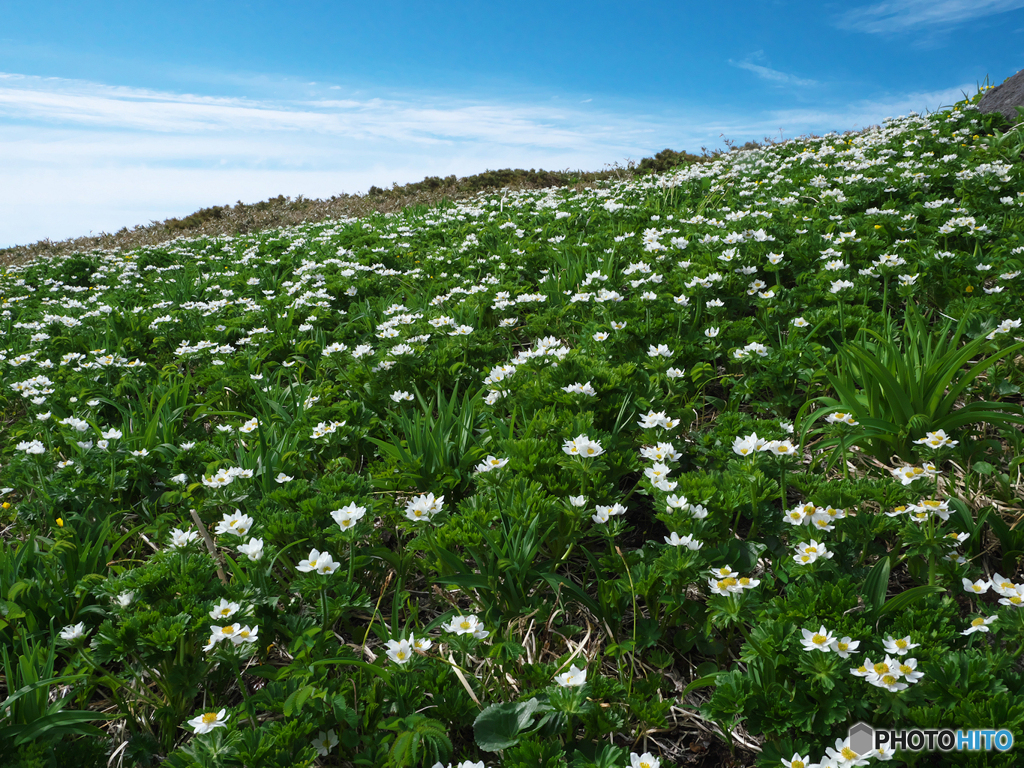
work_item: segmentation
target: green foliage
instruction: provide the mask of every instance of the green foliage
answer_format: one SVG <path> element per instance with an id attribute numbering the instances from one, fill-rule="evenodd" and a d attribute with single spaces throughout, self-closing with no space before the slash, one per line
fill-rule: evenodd
<path id="1" fill-rule="evenodd" d="M 1018 135 L 988 133 L 1000 124 L 963 104 L 936 114 L 895 120 L 858 134 L 811 137 L 720 153 L 700 169 L 668 170 L 695 158 L 671 151 L 601 175 L 504 170 L 323 201 L 279 197 L 254 206 L 209 209 L 161 228 L 207 235 L 118 253 L 110 248 L 9 266 L 1 278 L 0 406 L 8 439 L 0 447 L 0 635 L 7 686 L 0 709 L 0 751 L 8 763 L 200 766 L 418 766 L 482 760 L 491 768 L 621 768 L 652 732 L 678 742 L 679 706 L 716 723 L 742 763 L 732 728 L 760 736 L 762 764 L 824 751 L 856 720 L 914 725 L 1000 723 L 1020 729 L 1024 624 L 1015 572 L 1024 551 L 1015 481 L 1022 459 L 1018 309 L 1024 301 L 1024 208 L 1012 191 Z M 914 441 L 940 427 L 959 445 L 930 451 Z M 225 720 L 203 734 L 187 723 L 224 710 Z M 875 667 L 902 659 L 895 690 Z M 838 409 L 861 423 L 817 428 Z M 436 506 L 413 522 L 402 511 L 428 501 Z M 561 677 L 571 664 L 586 669 L 586 681 Z M 93 721 L 108 712 L 116 722 L 102 735 Z M 453 203 L 453 194 L 503 188 Z M 890 650 L 908 637 L 912 655 Z"/>
<path id="2" fill-rule="evenodd" d="M 907 462 L 916 452 L 912 443 L 929 432 L 941 430 L 952 431 L 971 424 L 984 423 L 1000 426 L 1024 423 L 1024 412 L 1018 404 L 983 401 L 974 401 L 958 407 L 959 402 L 977 378 L 1001 360 L 1024 348 L 1024 342 L 1008 346 L 963 368 L 987 346 L 987 338 L 979 337 L 960 347 L 959 343 L 965 332 L 965 321 L 955 325 L 948 321 L 935 332 L 927 328 L 923 319 L 911 306 L 906 316 L 901 344 L 896 343 L 894 329 L 890 326 L 888 338 L 869 330 L 863 339 L 847 343 L 840 350 L 841 363 L 837 373 L 829 377 L 840 398 L 840 404 L 828 410 L 848 409 L 861 424 L 860 433 L 849 440 L 849 445 L 868 441 L 872 455 L 885 462 L 894 453 Z M 824 411 L 817 411 L 804 427 L 806 431 Z"/>

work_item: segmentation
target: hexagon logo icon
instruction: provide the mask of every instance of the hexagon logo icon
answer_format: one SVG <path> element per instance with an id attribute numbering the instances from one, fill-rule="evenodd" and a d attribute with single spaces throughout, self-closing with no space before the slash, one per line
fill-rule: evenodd
<path id="1" fill-rule="evenodd" d="M 848 733 L 849 744 L 851 749 L 859 755 L 863 755 L 874 749 L 874 730 L 870 725 L 860 722 L 849 728 Z"/>

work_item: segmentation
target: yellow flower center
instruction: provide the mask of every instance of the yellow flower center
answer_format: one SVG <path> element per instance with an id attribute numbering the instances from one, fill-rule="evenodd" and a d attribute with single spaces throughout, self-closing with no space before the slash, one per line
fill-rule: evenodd
<path id="1" fill-rule="evenodd" d="M 900 669 L 901 673 L 905 675 L 909 675 L 910 673 L 914 672 L 914 668 L 910 666 L 905 664 L 901 664 Z"/>
<path id="2" fill-rule="evenodd" d="M 311 568 L 315 568 L 317 565 L 318 560 L 311 560 L 310 563 L 309 562 Z"/>
<path id="3" fill-rule="evenodd" d="M 892 675 L 884 675 L 881 681 L 887 685 L 893 685 L 897 682 L 897 678 Z"/>
<path id="4" fill-rule="evenodd" d="M 856 759 L 859 755 L 848 747 L 842 747 L 841 754 L 843 758 L 847 760 L 851 760 Z"/>
<path id="5" fill-rule="evenodd" d="M 805 768 L 805 765 L 803 761 L 797 760 L 795 760 L 791 762 L 791 768 Z"/>
<path id="6" fill-rule="evenodd" d="M 895 642 L 896 647 L 903 649 L 907 648 L 908 643 L 905 639 L 900 639 Z"/>
<path id="7" fill-rule="evenodd" d="M 884 663 L 878 663 L 873 666 L 875 673 L 881 676 L 882 675 L 889 672 L 889 666 Z"/>
<path id="8" fill-rule="evenodd" d="M 213 712 L 209 712 L 202 715 L 202 720 L 203 724 L 207 724 L 212 723 L 217 721 L 218 717 L 217 713 Z"/>
<path id="9" fill-rule="evenodd" d="M 464 621 L 460 623 L 460 628 L 465 629 L 467 630 L 471 628 L 471 624 L 467 621 Z"/>
<path id="10" fill-rule="evenodd" d="M 737 580 L 732 577 L 728 577 L 719 582 L 719 588 L 727 588 L 733 586 L 737 584 Z"/>
<path id="11" fill-rule="evenodd" d="M 403 651 L 399 651 L 395 653 L 398 660 L 404 660 L 407 654 Z"/>
<path id="12" fill-rule="evenodd" d="M 226 626 L 221 629 L 222 633 L 228 635 L 233 634 L 233 630 L 231 626 Z"/>
<path id="13" fill-rule="evenodd" d="M 867 668 L 863 665 L 859 667 L 855 670 L 859 673 L 865 673 L 867 672 Z"/>
<path id="14" fill-rule="evenodd" d="M 827 641 L 827 637 L 817 633 L 812 636 L 812 642 L 817 645 L 822 645 Z"/>
<path id="15" fill-rule="evenodd" d="M 839 651 L 845 651 L 849 648 L 849 644 L 847 643 L 841 642 L 837 642 L 837 647 Z"/>

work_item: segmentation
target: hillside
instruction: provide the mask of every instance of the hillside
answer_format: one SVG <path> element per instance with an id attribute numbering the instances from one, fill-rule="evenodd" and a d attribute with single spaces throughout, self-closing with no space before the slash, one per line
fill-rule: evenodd
<path id="1" fill-rule="evenodd" d="M 0 751 L 13 765 L 332 766 L 550 768 L 790 765 L 893 758 L 845 740 L 852 724 L 940 731 L 986 729 L 1015 738 L 1024 730 L 1024 580 L 1021 576 L 1024 198 L 1020 185 L 1022 135 L 975 108 L 981 93 L 937 114 L 903 116 L 863 132 L 810 137 L 713 155 L 666 170 L 572 179 L 505 177 L 430 186 L 301 209 L 288 199 L 265 210 L 279 227 L 263 230 L 254 205 L 195 217 L 202 234 L 167 239 L 168 223 L 140 232 L 141 245 L 21 251 L 0 278 L 3 539 L 0 555 L 0 646 L 4 647 Z M 898 751 L 891 764 L 1015 766 L 1003 737 L 978 753 Z"/>
<path id="2" fill-rule="evenodd" d="M 123 229 L 116 232 L 59 241 L 45 240 L 26 245 L 0 249 L 0 265 L 42 256 L 64 255 L 96 249 L 128 249 L 156 245 L 178 237 L 238 235 L 327 220 L 396 212 L 413 206 L 434 206 L 443 201 L 461 200 L 485 190 L 511 189 L 518 190 L 594 184 L 598 181 L 638 176 L 664 171 L 681 164 L 705 160 L 715 155 L 706 151 L 698 155 L 666 149 L 652 157 L 644 158 L 638 163 L 609 167 L 600 172 L 509 169 L 490 171 L 465 177 L 427 177 L 423 181 L 386 188 L 371 187 L 365 195 L 341 194 L 326 200 L 279 196 L 253 204 L 238 203 L 201 209 L 187 216 Z"/>

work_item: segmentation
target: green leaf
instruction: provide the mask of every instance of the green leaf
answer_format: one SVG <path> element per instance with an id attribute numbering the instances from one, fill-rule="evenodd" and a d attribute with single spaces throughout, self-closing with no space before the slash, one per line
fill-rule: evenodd
<path id="1" fill-rule="evenodd" d="M 867 604 L 873 612 L 879 611 L 885 603 L 891 566 L 889 557 L 885 556 L 874 565 L 864 583 L 862 594 Z"/>
<path id="2" fill-rule="evenodd" d="M 477 745 L 483 750 L 492 752 L 508 748 L 518 743 L 520 735 L 532 725 L 534 713 L 546 711 L 546 707 L 534 697 L 524 702 L 513 702 L 490 705 L 479 714 L 474 722 L 474 734 Z"/>
<path id="3" fill-rule="evenodd" d="M 880 615 L 901 611 L 922 598 L 930 594 L 940 593 L 944 591 L 942 587 L 927 585 L 921 585 L 907 590 L 893 597 L 884 604 L 879 611 Z"/>
<path id="4" fill-rule="evenodd" d="M 284 703 L 283 708 L 283 713 L 285 717 L 289 717 L 299 712 L 307 699 L 316 691 L 313 685 L 306 685 L 291 694 Z"/>

